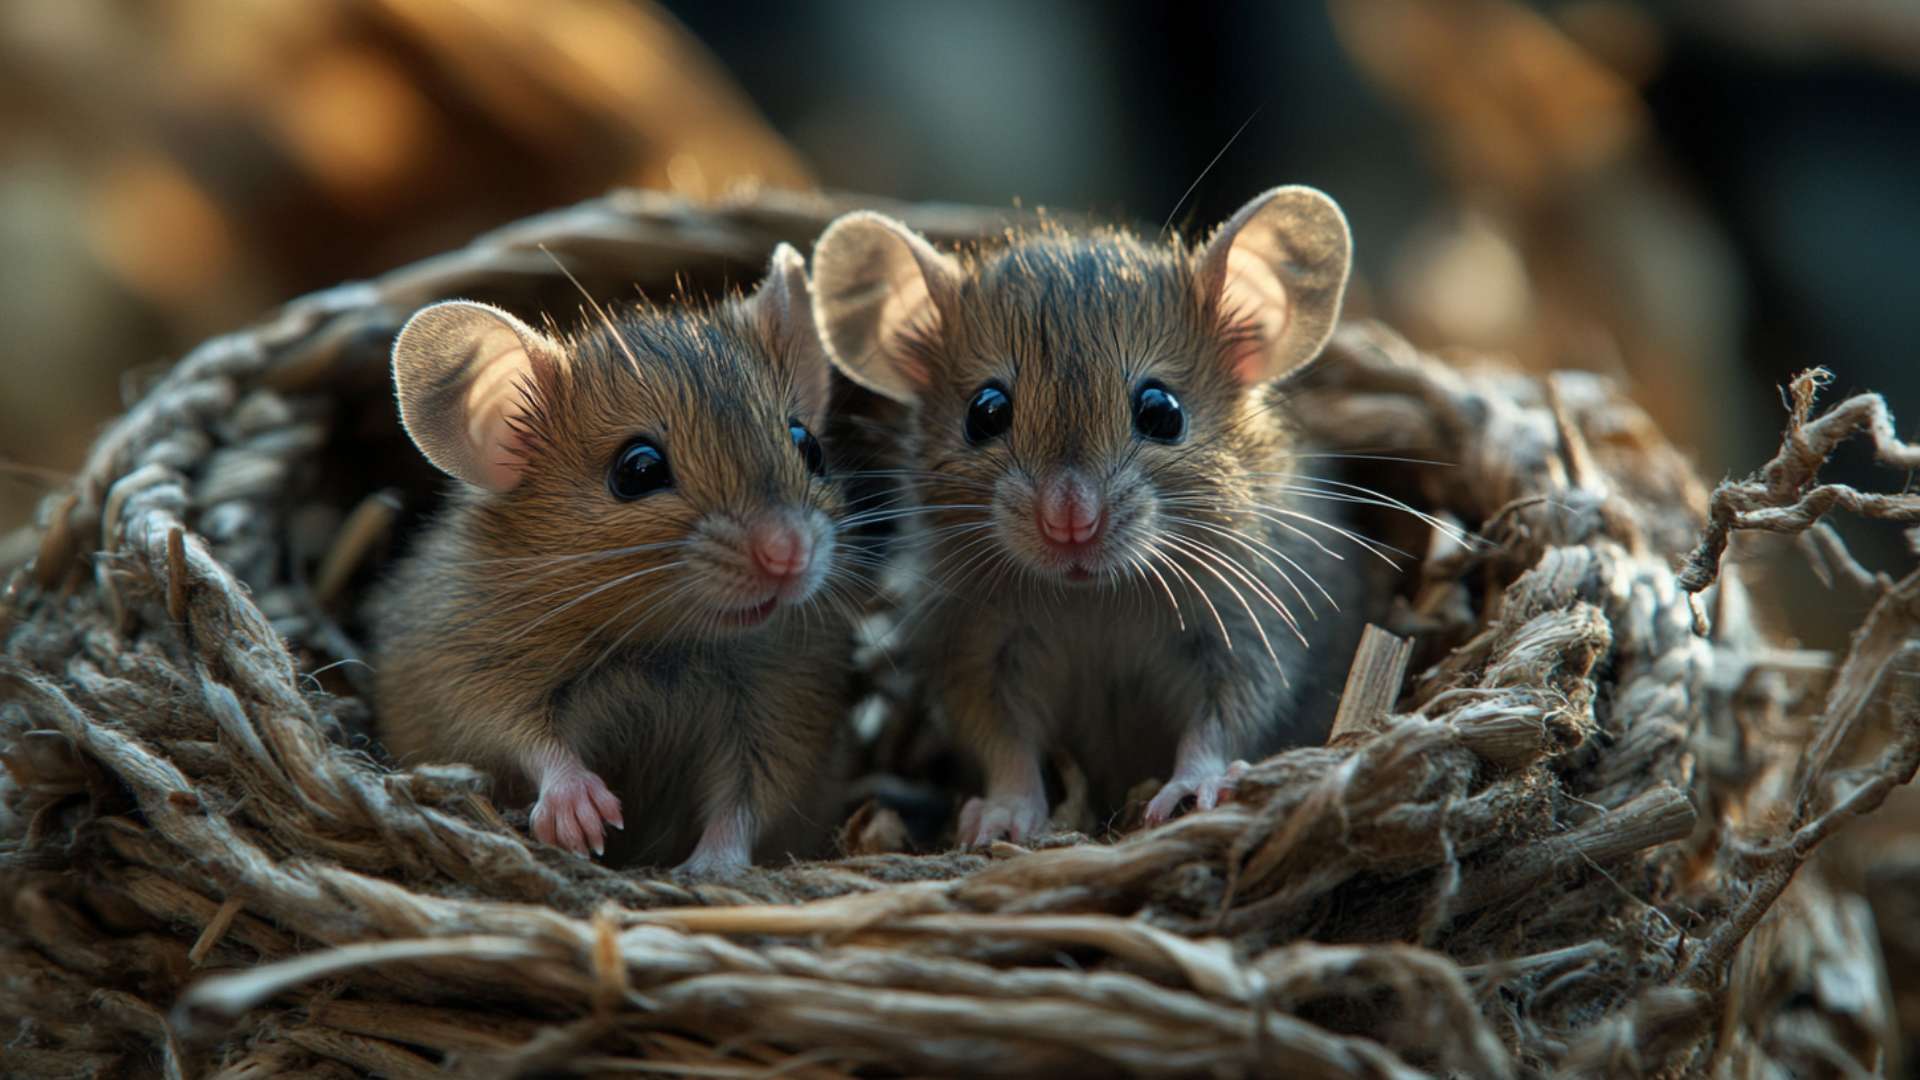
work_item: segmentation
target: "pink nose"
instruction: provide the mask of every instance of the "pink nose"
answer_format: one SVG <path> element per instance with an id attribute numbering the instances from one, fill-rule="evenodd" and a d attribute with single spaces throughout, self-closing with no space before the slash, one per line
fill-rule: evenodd
<path id="1" fill-rule="evenodd" d="M 1103 507 L 1101 498 L 1091 485 L 1076 476 L 1069 475 L 1060 478 L 1043 488 L 1036 501 L 1035 514 L 1037 527 L 1044 541 L 1054 547 L 1075 549 L 1087 546 L 1098 538 L 1103 522 Z"/>
<path id="2" fill-rule="evenodd" d="M 788 522 L 758 522 L 749 531 L 749 546 L 752 559 L 757 569 L 769 578 L 779 581 L 791 580 L 805 573 L 811 562 L 811 540 L 807 533 Z"/>

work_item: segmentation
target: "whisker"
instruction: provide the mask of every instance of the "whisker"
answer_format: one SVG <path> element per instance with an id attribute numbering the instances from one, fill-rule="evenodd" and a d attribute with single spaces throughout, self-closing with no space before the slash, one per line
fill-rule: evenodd
<path id="1" fill-rule="evenodd" d="M 855 604 L 852 596 L 843 592 L 840 582 L 836 582 L 830 574 L 822 583 L 821 589 L 804 603 L 808 607 L 818 604 L 823 607 L 830 604 L 851 638 L 853 626 L 861 620 L 862 614 Z"/>
<path id="2" fill-rule="evenodd" d="M 1160 587 L 1173 609 L 1179 631 L 1185 633 L 1187 626 L 1183 612 L 1164 576 L 1149 562 L 1142 557 L 1129 554 L 1128 559 L 1143 569 L 1143 581 L 1146 573 L 1150 572 L 1153 578 L 1158 581 Z"/>
<path id="3" fill-rule="evenodd" d="M 836 523 L 841 529 L 952 510 L 991 510 L 991 506 L 980 504 L 935 504 L 897 509 L 892 508 L 869 511 L 843 518 Z"/>
<path id="4" fill-rule="evenodd" d="M 1174 561 L 1161 545 L 1156 543 L 1149 549 L 1151 557 L 1156 558 L 1168 569 L 1184 580 L 1207 608 L 1211 614 L 1229 651 L 1233 649 L 1232 639 L 1221 616 L 1204 589 L 1200 587 L 1197 581 Z"/>
<path id="5" fill-rule="evenodd" d="M 517 611 L 522 607 L 549 600 L 557 600 L 571 592 L 592 586 L 600 578 L 588 578 L 588 580 L 576 580 L 553 590 L 496 607 L 492 610 L 495 615 L 509 611 Z M 563 569 L 574 569 L 574 567 L 562 567 L 553 571 L 531 575 L 525 580 L 538 580 L 556 575 Z M 670 563 L 664 563 L 664 567 L 674 567 L 674 565 L 684 565 L 686 559 L 675 559 Z M 641 567 L 641 571 L 647 571 L 648 567 Z"/>
<path id="6" fill-rule="evenodd" d="M 628 603 L 611 615 L 590 633 L 582 637 L 560 660 L 561 666 L 588 643 L 640 605 L 653 601 L 652 607 L 625 630 L 602 652 L 582 669 L 582 675 L 592 671 L 616 652 L 621 644 L 658 611 L 671 610 L 674 604 L 693 589 L 692 580 L 679 582 L 661 596 L 643 595 Z M 661 636 L 663 641 L 671 639 L 669 634 Z"/>
<path id="7" fill-rule="evenodd" d="M 879 490 L 862 495 L 845 498 L 843 502 L 847 508 L 883 499 L 891 500 L 894 505 L 903 505 L 912 502 L 912 496 L 904 490 Z"/>
<path id="8" fill-rule="evenodd" d="M 1190 556 L 1201 556 L 1219 564 L 1238 577 L 1287 624 L 1303 645 L 1308 643 L 1294 616 L 1266 587 L 1244 571 L 1237 563 L 1221 555 L 1215 550 L 1185 538 L 1169 537 L 1169 541 Z M 1197 562 L 1199 566 L 1220 581 L 1242 605 L 1254 627 L 1266 651 L 1277 666 L 1279 659 L 1264 629 L 1263 622 L 1237 587 L 1216 569 L 1205 562 Z"/>
<path id="9" fill-rule="evenodd" d="M 569 268 L 542 243 L 538 249 L 546 255 L 588 303 L 601 320 L 612 342 L 626 358 L 634 375 L 645 381 L 636 356 L 603 307 L 581 284 Z"/>
<path id="10" fill-rule="evenodd" d="M 608 590 L 652 574 L 685 566 L 685 560 L 677 560 L 669 563 L 636 571 L 610 580 L 577 597 L 553 608 L 526 624 L 519 630 L 503 640 L 509 642 L 519 639 L 543 623 L 578 604 Z"/>
<path id="11" fill-rule="evenodd" d="M 1317 577 L 1281 550 L 1256 538 L 1243 538 L 1232 530 L 1181 516 L 1169 515 L 1169 520 L 1201 529 L 1241 545 L 1274 570 L 1301 600 L 1310 614 L 1318 615 L 1313 604 L 1300 589 L 1290 574 L 1261 552 L 1261 547 L 1302 573 L 1336 611 L 1340 610 L 1338 604 Z"/>
<path id="12" fill-rule="evenodd" d="M 1313 546 L 1323 554 L 1336 560 L 1345 561 L 1345 556 L 1334 551 L 1316 537 L 1293 525 L 1274 516 L 1262 504 L 1255 504 L 1249 514 L 1255 518 L 1266 521 L 1290 532 Z M 1166 506 L 1199 509 L 1210 512 L 1215 509 L 1214 503 L 1202 500 L 1173 498 L 1164 500 Z M 1398 569 L 1398 564 L 1389 559 L 1389 563 Z M 1313 519 L 1319 524 L 1329 524 Z"/>
<path id="13" fill-rule="evenodd" d="M 982 491 L 992 491 L 995 485 L 989 480 L 964 476 L 958 474 L 928 470 L 896 469 L 878 469 L 835 473 L 835 478 L 842 481 L 860 479 L 884 479 L 917 480 L 949 487 Z"/>
<path id="14" fill-rule="evenodd" d="M 679 546 L 684 541 L 674 540 L 625 547 L 559 555 L 512 556 L 451 561 L 442 565 L 455 566 L 473 566 L 526 563 L 552 563 L 586 561 L 597 561 L 650 551 Z"/>
<path id="15" fill-rule="evenodd" d="M 1348 505 L 1373 506 L 1407 513 L 1464 547 L 1470 547 L 1474 541 L 1468 534 L 1449 523 L 1409 507 L 1395 500 L 1368 497 L 1350 493 L 1280 485 L 1272 490 L 1302 498 L 1311 498 Z"/>
<path id="16" fill-rule="evenodd" d="M 1307 476 L 1293 476 L 1294 484 L 1283 485 L 1283 489 L 1298 495 L 1379 506 L 1404 512 L 1435 529 L 1464 548 L 1471 549 L 1482 542 L 1450 523 L 1394 497 L 1363 486 L 1327 478 Z M 1343 489 L 1338 492 L 1329 492 L 1299 485 L 1301 481 Z"/>
<path id="17" fill-rule="evenodd" d="M 969 539 L 953 550 L 942 554 L 924 573 L 906 572 L 926 587 L 926 592 L 908 611 L 901 614 L 899 620 L 900 631 L 904 634 L 911 620 L 923 618 L 932 613 L 938 603 L 953 599 L 969 604 L 978 603 L 973 598 L 953 588 L 951 580 L 984 557 L 990 557 L 994 552 L 991 535 L 980 535 Z M 964 562 L 950 574 L 943 574 L 944 567 L 954 560 L 963 558 Z"/>
<path id="18" fill-rule="evenodd" d="M 1372 539 L 1336 524 L 1290 508 L 1272 507 L 1257 505 L 1254 511 L 1256 516 L 1269 521 L 1298 535 L 1312 539 L 1308 534 L 1280 518 L 1284 516 L 1322 527 L 1356 544 L 1385 562 L 1397 571 L 1401 569 L 1401 564 L 1385 552 L 1391 552 L 1411 561 L 1415 558 L 1409 553 L 1389 544 Z M 1328 550 L 1328 554 L 1340 559 L 1338 554 Z"/>
<path id="19" fill-rule="evenodd" d="M 1376 461 L 1426 465 L 1441 467 L 1456 467 L 1457 463 L 1430 459 L 1360 452 L 1303 452 L 1290 455 L 1295 459 L 1301 460 L 1314 459 L 1330 459 Z"/>

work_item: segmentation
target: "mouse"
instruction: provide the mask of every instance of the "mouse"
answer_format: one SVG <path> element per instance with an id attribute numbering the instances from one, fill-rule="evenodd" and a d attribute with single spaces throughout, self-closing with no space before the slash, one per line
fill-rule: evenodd
<path id="1" fill-rule="evenodd" d="M 1050 819 L 1044 764 L 1062 751 L 1084 772 L 1095 808 L 1117 814 L 1134 785 L 1164 779 L 1143 810 L 1148 825 L 1231 798 L 1248 760 L 1323 738 L 1363 624 L 1368 575 L 1353 572 L 1345 550 L 1364 543 L 1335 513 L 1345 499 L 1306 467 L 1316 461 L 1289 414 L 1289 390 L 1314 368 L 1338 320 L 1353 250 L 1345 214 L 1327 194 L 1289 185 L 1253 198 L 1202 243 L 1146 241 L 1121 228 L 1019 230 L 993 250 L 940 250 L 896 219 L 861 210 L 838 217 L 817 240 L 812 262 L 815 314 L 831 360 L 847 378 L 906 407 L 899 450 L 917 507 L 908 539 L 927 593 L 900 618 L 929 709 L 977 763 L 985 786 L 958 814 L 959 839 L 971 845 L 1036 837 Z"/>
<path id="2" fill-rule="evenodd" d="M 843 501 L 820 440 L 832 372 L 814 323 L 804 258 L 782 243 L 755 291 L 713 303 L 598 305 L 573 334 L 546 334 L 496 306 L 456 299 L 422 308 L 403 325 L 391 351 L 400 421 L 420 453 L 453 480 L 447 502 L 389 576 L 374 611 L 378 733 L 397 762 L 465 762 L 492 774 L 504 804 L 529 805 L 534 838 L 621 864 L 680 865 L 692 873 L 722 873 L 807 847 L 799 838 L 831 831 L 806 815 L 819 801 L 847 703 L 851 645 L 847 576 L 836 555 Z"/>

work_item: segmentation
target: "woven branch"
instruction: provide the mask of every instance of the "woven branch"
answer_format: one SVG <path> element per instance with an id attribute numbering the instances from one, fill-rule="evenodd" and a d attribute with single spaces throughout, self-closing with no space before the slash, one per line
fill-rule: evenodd
<path id="1" fill-rule="evenodd" d="M 1812 413 L 1818 391 L 1832 380 L 1826 369 L 1815 368 L 1796 376 L 1789 389 L 1790 403 L 1787 432 L 1778 453 L 1758 472 L 1743 482 L 1724 482 L 1713 491 L 1707 528 L 1679 576 L 1688 592 L 1701 592 L 1718 577 L 1720 559 L 1734 530 L 1754 530 L 1790 533 L 1806 533 L 1835 509 L 1886 521 L 1920 522 L 1920 501 L 1907 494 L 1865 493 L 1843 484 L 1818 483 L 1818 473 L 1841 443 L 1864 431 L 1870 438 L 1875 462 L 1894 470 L 1920 470 L 1920 446 L 1898 439 L 1891 414 L 1879 394 L 1856 395 L 1813 418 Z"/>
<path id="2" fill-rule="evenodd" d="M 1465 547 L 1405 513 L 1369 523 L 1419 559 L 1404 567 L 1392 632 L 1411 641 L 1415 673 L 1402 688 L 1397 648 L 1370 667 L 1334 741 L 1257 763 L 1234 804 L 1100 843 L 1061 833 L 1028 850 L 876 854 L 764 869 L 723 885 L 607 868 L 532 843 L 464 766 L 391 771 L 370 750 L 357 608 L 396 528 L 433 490 L 394 427 L 385 380 L 385 346 L 414 305 L 450 294 L 493 300 L 535 315 L 575 305 L 556 260 L 600 297 L 749 278 L 775 242 L 805 243 L 846 203 L 775 195 L 704 209 L 630 193 L 527 221 L 444 257 L 299 301 L 258 327 L 205 344 L 163 377 L 99 441 L 73 489 L 48 501 L 33 560 L 8 585 L 0 749 L 8 770 L 0 870 L 13 921 L 0 927 L 0 999 L 11 1071 L 225 1076 L 660 1071 L 710 1075 L 1113 1071 L 1339 1076 L 1606 1074 L 1889 1067 L 1884 1002 L 1825 1001 L 1813 991 L 1834 970 L 1878 969 L 1870 927 L 1803 865 L 1818 844 L 1911 778 L 1920 759 L 1920 720 L 1894 674 L 1913 659 L 1920 581 L 1852 573 L 1835 536 L 1816 532 L 1834 564 L 1877 591 L 1872 612 L 1842 657 L 1788 653 L 1759 633 L 1738 575 L 1718 570 L 1733 531 L 1807 528 L 1832 508 L 1897 522 L 1920 519 L 1920 499 L 1818 485 L 1817 467 L 1851 433 L 1868 432 L 1884 465 L 1914 464 L 1878 398 L 1860 396 L 1815 416 L 1816 375 L 1796 381 L 1787 443 L 1758 479 L 1705 495 L 1686 462 L 1601 379 L 1450 368 L 1375 325 L 1343 328 L 1301 412 L 1325 441 L 1445 465 L 1359 462 L 1369 485 L 1482 538 Z M 897 209 L 937 238 L 993 240 L 1015 216 L 951 208 Z M 896 739 L 868 743 L 871 768 L 894 768 Z M 1717 616 L 1702 635 L 1692 595 L 1704 591 Z"/>

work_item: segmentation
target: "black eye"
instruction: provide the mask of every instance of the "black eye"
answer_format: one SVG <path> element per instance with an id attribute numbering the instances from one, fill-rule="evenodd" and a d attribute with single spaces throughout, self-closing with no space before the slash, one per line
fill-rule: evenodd
<path id="1" fill-rule="evenodd" d="M 1149 381 L 1137 390 L 1134 399 L 1134 424 L 1136 432 L 1143 438 L 1162 443 L 1178 443 L 1184 438 L 1186 431 L 1186 417 L 1178 398 L 1161 383 Z"/>
<path id="2" fill-rule="evenodd" d="M 802 455 L 810 472 L 817 476 L 826 476 L 826 470 L 823 452 L 816 437 L 803 425 L 797 421 L 790 421 L 789 433 L 795 447 Z"/>
<path id="3" fill-rule="evenodd" d="M 1011 427 L 1012 403 L 1006 389 L 996 382 L 990 382 L 979 389 L 971 400 L 964 424 L 964 434 L 969 444 L 977 445 L 1002 435 Z"/>
<path id="4" fill-rule="evenodd" d="M 672 485 L 672 475 L 663 451 L 647 438 L 637 438 L 628 443 L 617 453 L 609 470 L 608 485 L 610 492 L 621 501 L 631 501 Z"/>

